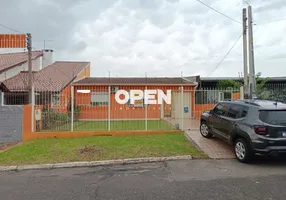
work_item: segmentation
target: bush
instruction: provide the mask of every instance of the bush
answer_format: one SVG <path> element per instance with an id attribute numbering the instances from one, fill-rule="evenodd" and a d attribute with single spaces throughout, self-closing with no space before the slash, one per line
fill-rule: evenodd
<path id="1" fill-rule="evenodd" d="M 78 121 L 80 116 L 81 107 L 79 106 L 74 106 L 74 121 Z"/>
<path id="2" fill-rule="evenodd" d="M 43 110 L 43 129 L 53 129 L 58 127 L 62 125 L 70 122 L 70 116 L 69 118 L 68 114 L 63 113 L 59 113 L 51 109 L 49 109 L 46 107 L 44 107 Z"/>

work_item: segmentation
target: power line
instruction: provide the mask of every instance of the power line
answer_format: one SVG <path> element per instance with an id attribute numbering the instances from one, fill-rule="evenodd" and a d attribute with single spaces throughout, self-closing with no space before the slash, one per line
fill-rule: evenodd
<path id="1" fill-rule="evenodd" d="M 18 33 L 23 33 L 15 29 L 9 27 L 5 25 L 0 23 L 0 26 L 10 30 Z"/>
<path id="2" fill-rule="evenodd" d="M 15 29 L 9 27 L 5 25 L 0 23 L 0 26 L 12 31 L 15 32 L 23 34 L 23 33 Z M 37 49 L 34 47 L 30 47 L 35 50 Z"/>
<path id="3" fill-rule="evenodd" d="M 231 20 L 237 23 L 242 24 L 241 22 L 230 17 L 219 11 L 205 3 L 199 0 L 195 0 L 207 7 L 218 13 Z"/>
<path id="4" fill-rule="evenodd" d="M 218 64 L 211 72 L 208 76 L 210 76 L 221 64 L 229 54 L 235 46 L 242 36 L 243 35 L 242 33 L 230 49 L 220 62 Z"/>

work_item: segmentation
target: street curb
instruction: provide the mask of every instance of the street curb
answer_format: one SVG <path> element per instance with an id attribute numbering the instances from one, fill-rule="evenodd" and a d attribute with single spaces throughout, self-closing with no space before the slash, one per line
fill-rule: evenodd
<path id="1" fill-rule="evenodd" d="M 83 162 L 79 162 L 59 163 L 51 164 L 31 165 L 10 166 L 0 166 L 0 172 L 9 171 L 17 171 L 28 170 L 49 169 L 69 168 L 78 167 L 87 167 L 106 166 L 119 165 L 134 164 L 145 163 L 158 162 L 167 161 L 184 160 L 188 160 L 192 159 L 192 155 L 185 155 L 187 156 L 183 156 L 163 157 L 157 157 L 141 158 L 129 159 L 109 160 L 99 161 Z"/>

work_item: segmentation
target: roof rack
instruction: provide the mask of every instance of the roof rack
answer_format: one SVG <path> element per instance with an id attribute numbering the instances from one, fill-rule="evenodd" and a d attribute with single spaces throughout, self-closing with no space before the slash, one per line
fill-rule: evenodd
<path id="1" fill-rule="evenodd" d="M 238 99 L 233 101 L 243 102 L 243 103 L 252 105 L 256 106 L 260 106 L 260 105 L 254 102 L 251 102 L 251 99 L 244 100 Z"/>

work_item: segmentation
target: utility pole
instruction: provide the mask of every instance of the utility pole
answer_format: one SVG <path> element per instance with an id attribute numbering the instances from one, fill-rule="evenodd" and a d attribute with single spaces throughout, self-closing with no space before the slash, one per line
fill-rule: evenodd
<path id="1" fill-rule="evenodd" d="M 255 92 L 255 85 L 256 87 L 255 78 L 254 60 L 254 56 L 253 39 L 253 27 L 252 10 L 250 4 L 248 7 L 248 31 L 249 53 L 249 82 L 250 94 L 250 98 L 252 98 L 252 93 Z"/>
<path id="2" fill-rule="evenodd" d="M 29 104 L 32 104 L 33 96 L 33 82 L 32 78 L 33 80 L 32 69 L 32 54 L 31 56 L 32 52 L 31 51 L 32 47 L 31 34 L 29 33 L 27 33 L 27 41 L 28 57 L 28 82 L 29 98 Z"/>
<path id="3" fill-rule="evenodd" d="M 246 8 L 243 8 L 242 13 L 243 29 L 243 57 L 244 73 L 244 93 L 249 93 L 248 71 L 247 62 L 247 27 L 246 23 L 247 19 L 246 14 Z"/>

